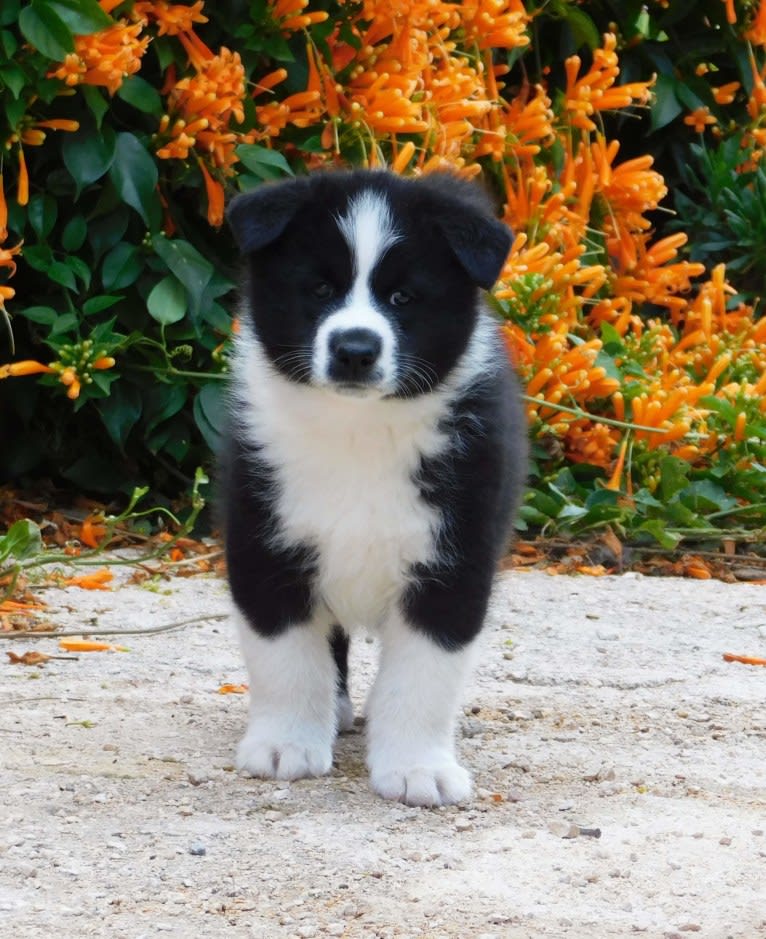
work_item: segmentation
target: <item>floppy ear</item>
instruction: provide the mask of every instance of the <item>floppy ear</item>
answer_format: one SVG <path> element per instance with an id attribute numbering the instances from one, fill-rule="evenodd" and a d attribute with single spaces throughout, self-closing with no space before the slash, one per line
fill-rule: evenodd
<path id="1" fill-rule="evenodd" d="M 308 182 L 304 177 L 271 184 L 265 184 L 251 191 L 239 195 L 234 198 L 227 210 L 226 217 L 240 249 L 244 253 L 251 253 L 271 243 L 281 235 L 305 200 L 308 188 Z"/>
<path id="2" fill-rule="evenodd" d="M 434 172 L 422 177 L 416 182 L 430 204 L 436 226 L 442 232 L 458 261 L 477 286 L 487 290 L 493 286 L 503 267 L 512 243 L 512 234 L 508 226 L 494 217 L 490 201 L 486 193 L 477 183 L 468 181 L 450 172 Z"/>
<path id="3" fill-rule="evenodd" d="M 475 283 L 487 291 L 494 285 L 504 265 L 512 244 L 512 235 L 508 226 L 498 220 L 459 206 L 454 213 L 440 219 L 440 227 L 457 259 Z"/>

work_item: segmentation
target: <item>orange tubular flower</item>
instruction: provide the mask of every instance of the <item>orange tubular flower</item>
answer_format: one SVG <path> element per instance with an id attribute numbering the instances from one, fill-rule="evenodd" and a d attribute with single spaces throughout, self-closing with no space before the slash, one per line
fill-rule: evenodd
<path id="1" fill-rule="evenodd" d="M 523 47 L 529 44 L 529 38 L 525 31 L 531 19 L 521 0 L 468 0 L 461 4 L 460 16 L 466 33 L 467 42 L 477 45 L 479 49 L 503 48 L 510 49 Z"/>
<path id="2" fill-rule="evenodd" d="M 208 18 L 201 13 L 205 0 L 198 0 L 190 6 L 169 3 L 164 0 L 145 0 L 136 3 L 134 9 L 140 15 L 154 21 L 158 28 L 158 35 L 178 35 L 183 32 L 190 32 L 195 24 L 208 22 Z"/>
<path id="3" fill-rule="evenodd" d="M 309 0 L 276 0 L 272 8 L 272 15 L 278 26 L 285 32 L 290 32 L 307 28 L 312 25 L 323 22 L 328 19 L 329 13 L 322 11 L 316 11 L 304 13 L 305 8 L 309 5 Z"/>
<path id="4" fill-rule="evenodd" d="M 693 128 L 698 133 L 702 133 L 707 126 L 717 124 L 717 120 L 710 112 L 708 107 L 697 107 L 694 111 L 684 117 L 684 123 Z"/>
<path id="5" fill-rule="evenodd" d="M 761 0 L 756 11 L 755 16 L 748 29 L 744 34 L 744 38 L 755 45 L 766 45 L 766 2 Z"/>
<path id="6" fill-rule="evenodd" d="M 34 374 L 49 373 L 55 372 L 53 368 L 33 360 L 22 360 L 18 362 L 0 365 L 0 379 Z"/>
<path id="7" fill-rule="evenodd" d="M 734 100 L 737 92 L 741 86 L 739 82 L 731 82 L 712 89 L 716 104 L 723 105 L 731 104 Z"/>
<path id="8" fill-rule="evenodd" d="M 604 35 L 604 46 L 593 52 L 593 62 L 589 72 L 578 78 L 581 62 L 580 57 L 575 55 L 566 60 L 565 69 L 567 78 L 566 107 L 572 126 L 588 131 L 594 131 L 598 128 L 591 118 L 597 111 L 622 109 L 634 103 L 646 104 L 649 100 L 652 81 L 628 83 L 618 86 L 613 85 L 620 73 L 616 51 L 616 36 L 610 32 Z"/>
<path id="9" fill-rule="evenodd" d="M 146 22 L 143 18 L 133 24 L 121 18 L 115 24 L 97 32 L 83 36 L 75 36 L 75 51 L 66 56 L 63 63 L 49 73 L 51 77 L 59 78 L 69 86 L 84 84 L 106 87 L 112 95 L 118 90 L 125 78 L 136 73 L 140 69 L 141 61 L 150 41 L 150 37 L 139 38 Z M 101 5 L 107 12 L 118 4 L 102 0 Z"/>

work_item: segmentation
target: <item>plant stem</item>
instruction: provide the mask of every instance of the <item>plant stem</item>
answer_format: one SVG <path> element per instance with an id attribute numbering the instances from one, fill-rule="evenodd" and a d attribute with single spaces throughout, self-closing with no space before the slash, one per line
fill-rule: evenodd
<path id="1" fill-rule="evenodd" d="M 585 418 L 612 426 L 630 430 L 641 430 L 659 434 L 667 434 L 667 429 L 632 423 L 604 417 L 599 415 L 595 415 L 580 408 L 575 408 L 563 405 L 559 403 L 550 403 L 542 399 L 524 394 L 520 397 L 526 402 L 543 406 L 551 409 L 565 412 L 576 416 Z"/>

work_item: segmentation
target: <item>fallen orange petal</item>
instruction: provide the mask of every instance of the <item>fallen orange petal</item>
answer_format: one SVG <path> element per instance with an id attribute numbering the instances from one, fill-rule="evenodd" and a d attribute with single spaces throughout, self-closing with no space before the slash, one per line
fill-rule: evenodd
<path id="1" fill-rule="evenodd" d="M 106 584 L 113 579 L 113 573 L 107 569 L 102 569 L 91 573 L 77 576 L 64 580 L 65 586 L 76 586 L 85 589 L 98 590 L 107 590 L 112 589 Z"/>
<path id="2" fill-rule="evenodd" d="M 119 649 L 111 643 L 74 637 L 72 638 L 64 638 L 59 641 L 59 648 L 66 651 L 77 652 L 117 651 Z"/>
<path id="3" fill-rule="evenodd" d="M 744 664 L 762 666 L 766 666 L 766 658 L 747 656 L 728 653 L 723 653 L 723 659 L 728 662 L 736 662 Z"/>
<path id="4" fill-rule="evenodd" d="M 219 687 L 218 692 L 220 694 L 245 694 L 249 687 L 247 684 L 242 684 L 224 683 Z"/>

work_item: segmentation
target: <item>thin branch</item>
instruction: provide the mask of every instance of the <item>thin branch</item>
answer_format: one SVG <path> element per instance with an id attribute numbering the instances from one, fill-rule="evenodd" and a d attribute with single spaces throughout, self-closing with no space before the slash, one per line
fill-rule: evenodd
<path id="1" fill-rule="evenodd" d="M 586 418 L 600 423 L 625 429 L 641 430 L 662 435 L 669 433 L 667 429 L 622 421 L 593 414 L 580 408 L 575 408 L 556 403 L 552 403 L 540 398 L 522 394 L 521 398 L 525 401 L 554 411 L 562 411 L 582 418 Z"/>
<path id="2" fill-rule="evenodd" d="M 151 635 L 176 630 L 186 626 L 209 621 L 221 621 L 229 618 L 230 613 L 217 613 L 192 618 L 160 626 L 141 629 L 87 629 L 56 631 L 13 631 L 0 633 L 0 639 L 58 638 L 73 637 L 92 637 L 134 635 Z"/>

